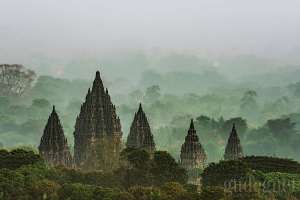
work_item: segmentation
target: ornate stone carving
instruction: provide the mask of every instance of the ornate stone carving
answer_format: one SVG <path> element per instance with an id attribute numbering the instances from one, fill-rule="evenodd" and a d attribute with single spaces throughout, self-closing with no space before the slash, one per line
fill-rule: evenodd
<path id="1" fill-rule="evenodd" d="M 76 121 L 74 136 L 75 141 L 74 148 L 74 158 L 77 167 L 86 170 L 111 170 L 118 166 L 119 155 L 121 148 L 121 142 L 122 134 L 120 120 L 116 113 L 116 107 L 112 104 L 110 96 L 107 89 L 105 90 L 100 76 L 100 72 L 97 71 L 95 79 L 93 83 L 92 90 L 89 89 L 84 103 L 82 104 L 81 109 Z"/>
<path id="2" fill-rule="evenodd" d="M 235 125 L 234 123 L 233 126 L 227 145 L 225 149 L 224 159 L 227 160 L 236 160 L 243 157 L 243 152 L 239 137 L 236 130 Z"/>
<path id="3" fill-rule="evenodd" d="M 181 165 L 187 170 L 202 169 L 204 168 L 207 157 L 205 151 L 200 142 L 195 129 L 194 126 L 193 120 L 191 120 L 190 127 L 187 136 L 185 137 L 185 141 L 183 145 L 182 144 L 180 159 L 181 157 Z"/>
<path id="4" fill-rule="evenodd" d="M 128 149 L 129 148 L 143 149 L 147 151 L 151 154 L 155 152 L 155 145 L 153 137 L 150 126 L 148 122 L 147 117 L 143 110 L 142 106 L 140 103 L 138 111 L 135 115 L 133 121 L 131 125 L 130 132 L 128 136 L 126 145 Z"/>
<path id="5" fill-rule="evenodd" d="M 69 150 L 67 139 L 64 134 L 64 132 L 58 115 L 56 111 L 54 106 L 53 105 L 53 110 L 51 114 L 45 127 L 43 135 L 41 139 L 40 144 L 38 148 L 41 156 L 43 157 L 47 164 L 48 164 L 52 166 L 62 165 L 68 167 L 72 167 L 73 165 L 73 159 Z"/>

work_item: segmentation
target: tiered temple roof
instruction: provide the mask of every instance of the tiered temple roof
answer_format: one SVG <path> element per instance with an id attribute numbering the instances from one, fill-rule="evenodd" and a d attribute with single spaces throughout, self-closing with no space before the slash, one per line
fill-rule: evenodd
<path id="1" fill-rule="evenodd" d="M 185 141 L 183 145 L 182 144 L 180 159 L 181 157 L 181 164 L 185 169 L 190 170 L 197 168 L 202 169 L 204 168 L 207 157 L 204 149 L 199 141 L 194 125 L 193 119 L 192 118 L 190 125 L 187 136 L 185 137 Z"/>
<path id="2" fill-rule="evenodd" d="M 239 137 L 236 130 L 235 124 L 233 124 L 233 127 L 230 136 L 228 140 L 227 147 L 226 145 L 224 159 L 227 160 L 236 160 L 243 157 L 243 152 Z"/>
<path id="3" fill-rule="evenodd" d="M 75 140 L 74 153 L 74 158 L 77 166 L 81 167 L 86 164 L 93 169 L 101 167 L 101 165 L 114 165 L 109 161 L 105 157 L 118 159 L 117 157 L 120 151 L 122 133 L 120 120 L 116 113 L 116 107 L 112 104 L 110 96 L 107 89 L 105 90 L 100 76 L 100 72 L 97 70 L 95 79 L 93 83 L 92 90 L 89 89 L 84 103 L 82 104 L 79 116 L 77 117 L 74 135 Z"/>
<path id="4" fill-rule="evenodd" d="M 56 111 L 54 106 L 51 114 L 45 127 L 43 135 L 40 142 L 39 149 L 40 155 L 45 159 L 46 163 L 52 166 L 62 165 L 68 167 L 72 167 L 73 165 L 73 159 L 69 150 L 67 139 L 64 134 L 64 132 L 58 115 Z"/>
<path id="5" fill-rule="evenodd" d="M 144 149 L 152 154 L 155 150 L 155 145 L 153 137 L 150 126 L 148 122 L 147 116 L 143 110 L 141 103 L 139 106 L 138 112 L 136 112 L 133 121 L 131 125 L 130 132 L 128 136 L 126 145 L 128 149 L 129 148 Z"/>

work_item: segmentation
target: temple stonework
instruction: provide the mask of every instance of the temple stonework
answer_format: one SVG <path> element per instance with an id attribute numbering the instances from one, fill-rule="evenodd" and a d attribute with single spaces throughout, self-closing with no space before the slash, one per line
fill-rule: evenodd
<path id="1" fill-rule="evenodd" d="M 233 123 L 233 127 L 229 138 L 228 141 L 227 145 L 225 149 L 224 159 L 227 160 L 238 160 L 238 159 L 243 157 L 243 152 L 239 137 L 237 133 L 235 125 Z"/>
<path id="2" fill-rule="evenodd" d="M 67 167 L 73 167 L 73 159 L 71 155 L 65 135 L 58 115 L 56 112 L 55 108 L 53 105 L 53 110 L 51 114 L 45 127 L 43 135 L 41 139 L 40 144 L 38 148 L 41 156 L 49 166 L 56 166 L 61 165 Z"/>
<path id="3" fill-rule="evenodd" d="M 95 79 L 93 83 L 92 90 L 89 89 L 84 103 L 82 104 L 81 109 L 76 121 L 74 136 L 75 141 L 74 144 L 74 159 L 77 167 L 84 170 L 113 170 L 118 166 L 119 156 L 121 149 L 121 142 L 122 134 L 120 120 L 116 113 L 116 108 L 112 103 L 107 89 L 105 90 L 100 76 L 100 72 L 97 71 Z"/>
<path id="4" fill-rule="evenodd" d="M 193 119 L 192 118 L 190 125 L 187 136 L 185 137 L 185 141 L 181 149 L 180 162 L 181 166 L 187 170 L 189 180 L 187 181 L 191 184 L 198 185 L 200 185 L 201 181 L 200 171 L 198 170 L 202 170 L 204 169 L 207 158 L 207 156 L 204 149 L 199 141 L 196 131 L 194 127 Z"/>
<path id="5" fill-rule="evenodd" d="M 207 157 L 205 151 L 200 142 L 195 129 L 194 126 L 193 120 L 191 120 L 190 127 L 187 136 L 185 137 L 185 141 L 183 145 L 182 144 L 180 159 L 181 157 L 181 165 L 187 170 L 196 168 L 200 169 L 204 168 Z"/>
<path id="6" fill-rule="evenodd" d="M 126 147 L 128 148 L 143 149 L 150 153 L 151 154 L 155 152 L 155 145 L 153 137 L 150 126 L 148 122 L 147 117 L 143 110 L 142 106 L 140 103 L 138 111 L 135 115 L 133 121 L 131 125 L 130 132 L 127 139 Z"/>

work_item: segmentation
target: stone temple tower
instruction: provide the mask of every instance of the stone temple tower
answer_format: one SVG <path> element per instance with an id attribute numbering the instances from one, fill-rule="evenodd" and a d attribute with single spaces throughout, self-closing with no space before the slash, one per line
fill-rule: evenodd
<path id="1" fill-rule="evenodd" d="M 186 169 L 188 176 L 188 183 L 200 186 L 201 184 L 201 171 L 204 169 L 207 158 L 205 151 L 200 142 L 195 129 L 194 126 L 193 120 L 192 118 L 190 125 L 187 136 L 185 137 L 185 141 L 183 145 L 182 145 L 180 158 L 181 166 Z"/>
<path id="2" fill-rule="evenodd" d="M 107 171 L 115 169 L 118 165 L 121 148 L 121 142 L 122 134 L 120 120 L 116 113 L 116 107 L 112 104 L 110 96 L 107 89 L 105 90 L 100 76 L 100 72 L 98 70 L 91 90 L 89 89 L 84 102 L 81 107 L 80 113 L 77 118 L 75 126 L 74 139 L 75 139 L 74 146 L 74 156 L 76 167 L 87 171 L 94 170 L 102 170 Z"/>
<path id="3" fill-rule="evenodd" d="M 67 167 L 72 167 L 73 165 L 73 159 L 69 150 L 68 144 L 58 115 L 56 111 L 54 106 L 53 105 L 53 110 L 51 114 L 45 127 L 43 135 L 41 139 L 40 144 L 38 148 L 41 156 L 46 162 L 48 165 L 52 166 L 56 166 L 61 165 Z"/>
<path id="4" fill-rule="evenodd" d="M 207 158 L 205 151 L 200 142 L 195 129 L 194 126 L 193 120 L 192 118 L 190 125 L 187 136 L 185 137 L 185 141 L 183 145 L 182 144 L 180 159 L 181 157 L 181 165 L 187 170 L 192 170 L 196 168 L 199 169 L 204 169 Z"/>
<path id="5" fill-rule="evenodd" d="M 225 149 L 224 159 L 227 160 L 236 160 L 243 157 L 243 152 L 239 137 L 236 130 L 235 124 L 233 124 L 233 127 L 229 138 L 228 141 L 227 145 Z"/>
<path id="6" fill-rule="evenodd" d="M 153 137 L 150 126 L 148 122 L 147 117 L 143 110 L 142 106 L 140 103 L 138 111 L 135 115 L 133 121 L 131 125 L 130 132 L 128 136 L 126 145 L 128 149 L 129 148 L 143 149 L 147 151 L 152 154 L 155 150 L 155 145 Z"/>

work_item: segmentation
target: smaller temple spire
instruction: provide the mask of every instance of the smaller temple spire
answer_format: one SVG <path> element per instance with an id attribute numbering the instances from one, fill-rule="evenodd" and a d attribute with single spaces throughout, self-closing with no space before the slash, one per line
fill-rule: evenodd
<path id="1" fill-rule="evenodd" d="M 239 137 L 237 132 L 235 124 L 233 124 L 231 133 L 230 134 L 227 145 L 225 149 L 224 159 L 227 160 L 236 160 L 242 157 L 243 157 L 243 152 Z"/>
<path id="2" fill-rule="evenodd" d="M 73 160 L 68 146 L 66 137 L 65 137 L 63 129 L 60 122 L 59 117 L 56 112 L 55 106 L 53 106 L 52 112 L 45 127 L 43 135 L 39 146 L 39 150 L 40 154 L 47 164 L 54 166 L 61 165 L 68 167 L 72 167 L 73 163 Z"/>
<path id="3" fill-rule="evenodd" d="M 195 129 L 193 119 L 191 119 L 190 128 L 189 128 L 187 136 L 185 137 L 185 141 L 181 149 L 181 164 L 182 164 L 184 168 L 188 169 L 193 168 L 204 168 L 205 162 L 207 157 L 205 151 L 200 142 Z"/>
<path id="4" fill-rule="evenodd" d="M 149 153 L 153 153 L 155 150 L 155 145 L 153 137 L 150 126 L 147 119 L 146 115 L 143 110 L 142 105 L 140 102 L 138 110 L 135 114 L 133 121 L 131 125 L 130 132 L 128 136 L 126 146 L 129 148 L 134 148 L 139 149 L 139 148 L 147 150 Z"/>

